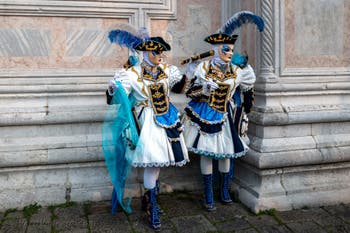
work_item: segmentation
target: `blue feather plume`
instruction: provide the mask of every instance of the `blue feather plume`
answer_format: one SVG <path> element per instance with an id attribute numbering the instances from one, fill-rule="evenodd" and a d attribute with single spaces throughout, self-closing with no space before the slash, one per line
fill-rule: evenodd
<path id="1" fill-rule="evenodd" d="M 109 40 L 113 43 L 116 43 L 120 45 L 128 48 L 132 50 L 133 50 L 136 45 L 142 42 L 142 39 L 136 36 L 129 32 L 124 30 L 117 29 L 115 30 L 110 31 L 108 36 Z"/>
<path id="2" fill-rule="evenodd" d="M 249 11 L 240 11 L 233 15 L 219 30 L 219 32 L 224 33 L 231 35 L 235 29 L 236 29 L 242 26 L 243 24 L 248 23 L 252 23 L 256 25 L 259 31 L 263 31 L 264 27 L 264 22 L 262 18 L 256 15 Z"/>

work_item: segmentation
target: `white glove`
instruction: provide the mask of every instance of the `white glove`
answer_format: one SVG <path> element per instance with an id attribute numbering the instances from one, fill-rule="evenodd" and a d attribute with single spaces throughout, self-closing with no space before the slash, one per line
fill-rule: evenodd
<path id="1" fill-rule="evenodd" d="M 205 95 L 209 95 L 211 91 L 212 91 L 218 88 L 218 85 L 214 82 L 209 80 L 205 80 L 203 83 L 203 94 Z"/>
<path id="2" fill-rule="evenodd" d="M 248 125 L 249 121 L 247 116 L 244 112 L 243 115 L 241 123 L 240 135 L 243 136 L 245 136 L 247 133 L 248 129 Z"/>
<path id="3" fill-rule="evenodd" d="M 118 87 L 115 80 L 113 79 L 114 80 L 110 80 L 108 86 L 108 91 L 109 95 L 113 96 L 114 92 Z"/>

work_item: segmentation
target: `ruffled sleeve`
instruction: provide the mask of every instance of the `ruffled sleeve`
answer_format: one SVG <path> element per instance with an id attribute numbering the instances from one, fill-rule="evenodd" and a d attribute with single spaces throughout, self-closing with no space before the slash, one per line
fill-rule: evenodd
<path id="1" fill-rule="evenodd" d="M 239 86 L 240 84 L 242 91 L 245 91 L 250 89 L 253 88 L 256 78 L 254 71 L 250 65 L 247 65 L 246 67 L 242 69 L 240 68 L 237 69 L 237 77 L 236 81 Z"/>

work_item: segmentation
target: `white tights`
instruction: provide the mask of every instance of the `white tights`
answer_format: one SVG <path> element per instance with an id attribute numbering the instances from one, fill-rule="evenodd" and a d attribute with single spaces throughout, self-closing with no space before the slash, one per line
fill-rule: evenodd
<path id="1" fill-rule="evenodd" d="M 201 156 L 200 160 L 200 164 L 201 170 L 202 175 L 208 175 L 213 173 L 213 170 L 212 159 L 204 156 Z M 229 172 L 230 166 L 230 159 L 228 158 L 224 158 L 226 159 L 222 159 L 218 160 L 218 166 L 219 172 L 225 173 Z"/>
<path id="2" fill-rule="evenodd" d="M 151 189 L 155 188 L 156 184 L 156 182 L 158 179 L 160 171 L 160 168 L 158 167 L 146 167 L 144 170 L 144 178 L 143 176 L 144 184 L 144 188 L 147 189 Z"/>

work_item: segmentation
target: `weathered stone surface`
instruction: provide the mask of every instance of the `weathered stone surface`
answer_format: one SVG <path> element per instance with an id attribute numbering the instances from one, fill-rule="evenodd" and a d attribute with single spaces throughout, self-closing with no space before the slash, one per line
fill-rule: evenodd
<path id="1" fill-rule="evenodd" d="M 235 219 L 241 219 L 245 220 L 250 216 L 253 214 L 249 213 L 247 209 L 243 208 L 242 207 L 241 205 L 237 203 L 233 203 L 233 205 L 222 205 L 221 203 L 217 202 L 216 201 L 215 205 L 217 209 L 215 214 L 207 213 L 205 213 L 205 215 L 210 221 L 215 223 L 220 222 L 224 222 Z"/>
<path id="2" fill-rule="evenodd" d="M 163 208 L 164 214 L 160 215 L 161 225 L 162 223 L 161 231 L 166 233 L 189 232 L 242 232 L 247 233 L 258 232 L 275 233 L 308 232 L 312 233 L 317 232 L 336 232 L 345 233 L 349 232 L 350 226 L 348 219 L 348 211 L 349 205 L 340 205 L 315 208 L 309 208 L 287 211 L 274 211 L 268 214 L 263 213 L 256 215 L 249 213 L 241 203 L 235 203 L 230 206 L 225 206 L 218 203 L 216 212 L 208 212 L 201 208 L 197 214 L 198 202 L 185 202 L 182 200 L 189 200 L 191 196 L 196 198 L 199 194 L 183 193 L 174 193 L 170 195 L 161 195 L 162 202 L 168 202 L 167 207 L 171 205 L 171 200 L 176 206 L 176 210 L 195 209 L 195 211 L 182 211 L 182 215 L 178 214 L 169 217 L 168 212 L 174 214 L 171 209 Z M 34 233 L 41 232 L 45 233 L 58 232 L 74 232 L 78 233 L 93 232 L 97 233 L 114 232 L 124 232 L 129 233 L 136 232 L 150 233 L 155 232 L 149 227 L 145 212 L 140 210 L 140 198 L 134 198 L 131 203 L 132 213 L 128 215 L 120 210 L 114 215 L 111 214 L 109 208 L 107 212 L 105 211 L 109 204 L 101 202 L 97 203 L 81 203 L 71 206 L 49 207 L 54 210 L 55 215 L 52 215 L 48 207 L 42 207 L 37 214 L 32 214 L 28 227 L 22 211 L 9 211 L 6 215 L 0 222 L 0 232 L 8 232 L 25 233 L 25 231 Z M 53 226 L 48 222 L 51 218 L 53 221 Z M 5 213 L 0 213 L 0 216 L 5 215 Z"/>
<path id="3" fill-rule="evenodd" d="M 13 218 L 15 219 L 10 218 L 6 218 L 6 221 L 2 223 L 1 228 L 1 232 L 12 233 L 20 233 L 25 232 L 27 226 L 27 222 L 25 219 L 21 218 Z"/>
<path id="4" fill-rule="evenodd" d="M 294 232 L 297 233 L 312 233 L 316 232 L 321 233 L 326 233 L 327 231 L 315 223 L 313 222 L 304 221 L 302 222 L 292 222 L 287 224 L 286 226 Z"/>
<path id="5" fill-rule="evenodd" d="M 33 225 L 51 225 L 51 212 L 48 208 L 42 207 L 38 210 L 38 213 L 31 215 L 30 220 L 30 224 Z"/>
<path id="6" fill-rule="evenodd" d="M 285 223 L 303 221 L 309 221 L 319 219 L 325 219 L 331 216 L 325 211 L 321 208 L 313 208 L 311 209 L 303 209 L 287 211 L 278 212 L 277 216 L 280 219 Z"/>
<path id="7" fill-rule="evenodd" d="M 71 230 L 80 232 L 88 232 L 88 227 L 87 220 L 85 215 L 84 210 L 82 205 L 73 206 L 63 208 L 59 208 L 55 209 L 55 214 L 58 218 L 54 219 L 53 225 L 55 230 L 60 231 L 69 231 Z"/>
<path id="8" fill-rule="evenodd" d="M 204 209 L 201 204 L 198 196 L 196 195 L 193 196 L 187 193 L 180 193 L 176 199 L 172 198 L 172 195 L 164 195 L 159 196 L 158 200 L 160 206 L 166 213 L 169 218 L 186 215 L 195 215 L 203 212 Z"/>
<path id="9" fill-rule="evenodd" d="M 265 226 L 269 226 L 278 225 L 278 223 L 274 217 L 269 215 L 259 215 L 257 216 L 249 216 L 247 217 L 247 221 L 252 225 Z"/>
<path id="10" fill-rule="evenodd" d="M 259 232 L 257 230 L 252 227 L 250 228 L 239 230 L 233 232 L 237 233 L 235 232 L 240 233 L 254 233 Z"/>
<path id="11" fill-rule="evenodd" d="M 246 230 L 251 228 L 251 226 L 245 219 L 241 218 L 235 218 L 227 221 L 215 223 L 215 226 L 219 232 L 236 232 L 240 230 Z"/>
<path id="12" fill-rule="evenodd" d="M 89 224 L 91 232 L 117 232 L 124 233 L 132 232 L 132 229 L 125 214 L 121 212 L 116 213 L 118 214 L 113 215 L 110 213 L 104 213 L 89 215 L 88 220 L 89 218 Z"/>
<path id="13" fill-rule="evenodd" d="M 286 226 L 282 225 L 267 225 L 269 226 L 262 225 L 258 225 L 254 227 L 260 231 L 258 232 L 267 233 L 289 233 L 291 232 Z"/>
<path id="14" fill-rule="evenodd" d="M 171 220 L 179 232 L 198 233 L 203 233 L 211 231 L 216 231 L 217 229 L 202 215 L 195 215 L 193 216 L 184 216 L 171 218 Z"/>
<path id="15" fill-rule="evenodd" d="M 300 0 L 296 0 L 295 5 L 295 28 L 298 33 L 296 33 L 296 48 L 299 55 L 309 56 L 326 55 L 333 55 L 342 54 L 343 48 L 343 36 L 344 14 L 343 0 L 336 0 L 331 3 L 327 2 L 321 2 L 314 0 L 306 2 Z M 334 30 L 324 30 L 324 28 L 334 28 Z M 326 16 L 327 20 L 323 20 Z M 338 25 L 335 29 L 334 25 Z M 322 37 L 322 40 L 317 39 Z"/>
<path id="16" fill-rule="evenodd" d="M 339 216 L 341 218 L 348 223 L 350 223 L 350 205 L 348 204 L 340 204 L 342 205 L 328 206 L 324 207 L 325 210 L 333 215 Z"/>
<path id="17" fill-rule="evenodd" d="M 28 226 L 27 231 L 27 233 L 39 233 L 37 232 L 46 233 L 50 233 L 51 231 L 51 225 L 49 224 L 32 224 L 31 222 Z"/>

